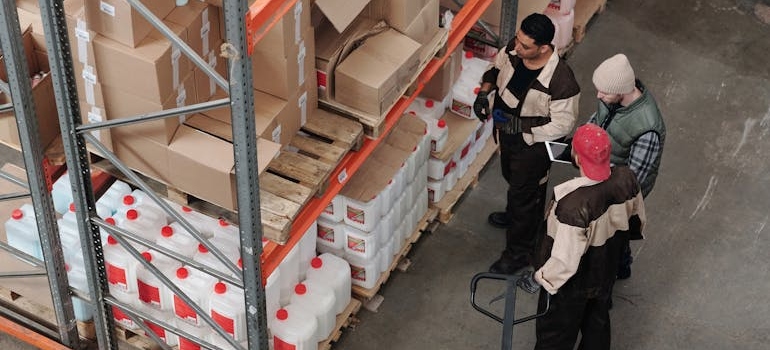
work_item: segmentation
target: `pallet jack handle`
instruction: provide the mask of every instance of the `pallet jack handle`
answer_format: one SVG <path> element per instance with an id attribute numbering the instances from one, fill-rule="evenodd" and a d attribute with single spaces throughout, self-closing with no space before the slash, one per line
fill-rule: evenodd
<path id="1" fill-rule="evenodd" d="M 515 308 L 517 285 L 518 280 L 524 278 L 523 274 L 514 275 L 498 274 L 486 272 L 482 272 L 475 275 L 472 279 L 470 288 L 471 292 L 470 300 L 473 308 L 496 321 L 503 324 L 502 346 L 501 350 L 508 350 L 512 349 L 512 344 L 513 326 L 517 324 L 529 321 L 545 315 L 550 309 L 551 294 L 546 293 L 546 304 L 544 310 L 539 313 L 517 319 L 515 319 Z M 506 292 L 504 293 L 505 303 L 504 316 L 501 318 L 488 310 L 480 306 L 476 302 L 475 295 L 478 283 L 484 279 L 501 280 L 506 282 Z M 490 304 L 496 300 L 498 298 L 491 300 Z"/>

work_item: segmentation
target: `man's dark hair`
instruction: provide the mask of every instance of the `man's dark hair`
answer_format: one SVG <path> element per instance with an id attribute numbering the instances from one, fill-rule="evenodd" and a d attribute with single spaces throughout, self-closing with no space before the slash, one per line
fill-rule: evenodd
<path id="1" fill-rule="evenodd" d="M 555 33 L 555 27 L 552 21 L 545 15 L 537 13 L 533 13 L 525 18 L 521 23 L 520 30 L 526 35 L 533 39 L 536 45 L 546 45 L 551 44 Z"/>

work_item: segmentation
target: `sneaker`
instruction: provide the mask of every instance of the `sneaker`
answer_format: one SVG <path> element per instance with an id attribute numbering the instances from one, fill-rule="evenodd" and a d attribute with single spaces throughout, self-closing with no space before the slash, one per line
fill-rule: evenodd
<path id="1" fill-rule="evenodd" d="M 492 212 L 488 217 L 488 222 L 493 226 L 497 228 L 507 228 L 511 226 L 512 222 L 507 216 L 505 212 Z"/>

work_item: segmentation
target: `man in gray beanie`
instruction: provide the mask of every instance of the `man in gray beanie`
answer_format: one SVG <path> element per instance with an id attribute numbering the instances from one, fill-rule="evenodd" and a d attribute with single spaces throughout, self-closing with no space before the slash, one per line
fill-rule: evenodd
<path id="1" fill-rule="evenodd" d="M 611 142 L 611 164 L 616 165 L 628 165 L 636 176 L 644 198 L 650 193 L 655 183 L 661 159 L 666 133 L 665 125 L 660 111 L 655 100 L 647 88 L 637 79 L 627 57 L 621 53 L 607 59 L 596 68 L 592 78 L 599 100 L 597 112 L 592 115 L 588 122 L 601 126 L 609 134 Z M 632 259 L 630 245 L 626 243 L 617 274 L 618 279 L 630 278 Z M 643 237 L 637 236 L 630 239 L 640 239 Z"/>

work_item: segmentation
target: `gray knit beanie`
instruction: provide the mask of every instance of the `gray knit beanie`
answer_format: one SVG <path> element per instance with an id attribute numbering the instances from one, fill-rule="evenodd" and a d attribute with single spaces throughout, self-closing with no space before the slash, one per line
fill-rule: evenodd
<path id="1" fill-rule="evenodd" d="M 592 80 L 596 88 L 603 93 L 612 94 L 626 94 L 632 92 L 635 86 L 635 77 L 634 72 L 627 58 L 624 54 L 618 54 L 606 60 L 599 65 L 594 72 Z"/>

